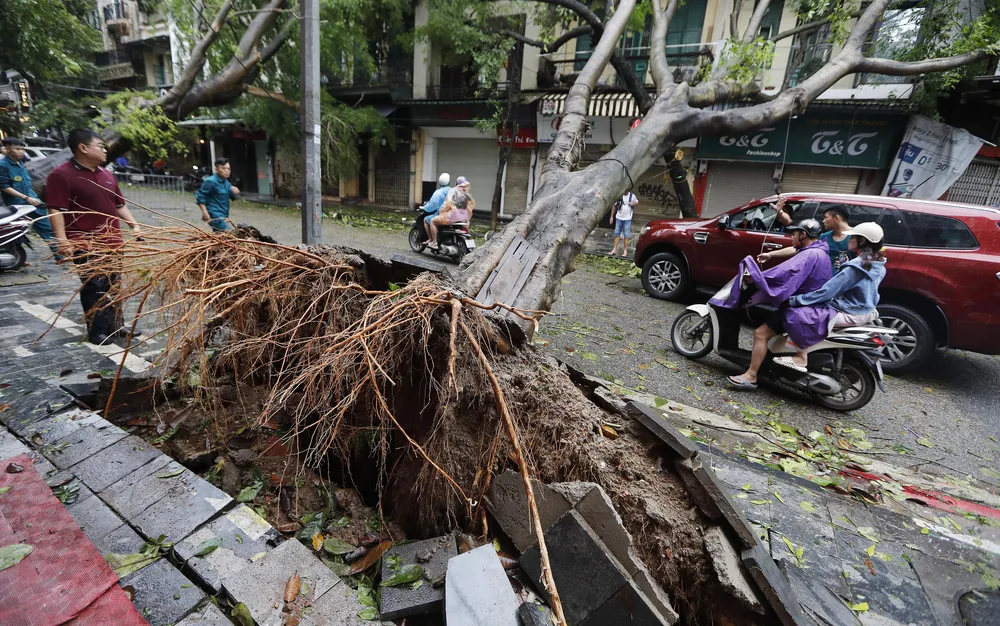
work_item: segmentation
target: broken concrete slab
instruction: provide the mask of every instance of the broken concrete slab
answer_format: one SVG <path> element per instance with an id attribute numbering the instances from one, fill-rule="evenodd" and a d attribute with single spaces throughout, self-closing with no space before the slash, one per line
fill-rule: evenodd
<path id="1" fill-rule="evenodd" d="M 804 626 L 811 623 L 802 612 L 798 601 L 788 581 L 780 571 L 772 559 L 769 551 L 762 545 L 758 544 L 753 548 L 742 551 L 741 559 L 771 608 L 784 626 Z"/>
<path id="2" fill-rule="evenodd" d="M 708 529 L 703 539 L 705 548 L 711 559 L 714 570 L 723 588 L 736 598 L 743 602 L 747 608 L 759 613 L 764 613 L 764 608 L 752 584 L 747 579 L 742 568 L 739 555 L 735 548 L 726 536 L 722 528 L 716 526 Z"/>
<path id="3" fill-rule="evenodd" d="M 317 598 L 341 584 L 340 579 L 335 575 L 307 548 L 294 538 L 284 542 L 258 560 L 249 564 L 241 570 L 240 575 L 224 580 L 224 589 L 235 601 L 244 603 L 259 626 L 276 626 L 281 623 L 281 611 L 285 586 L 291 575 L 298 574 L 307 591 Z"/>
<path id="4" fill-rule="evenodd" d="M 196 609 L 181 621 L 176 624 L 176 626 L 232 626 L 232 622 L 228 619 L 224 613 L 209 600 Z"/>
<path id="5" fill-rule="evenodd" d="M 70 470 L 92 490 L 96 492 L 101 492 L 127 475 L 162 455 L 160 451 L 140 437 L 130 435 L 71 467 Z"/>
<path id="6" fill-rule="evenodd" d="M 630 400 L 627 404 L 628 412 L 654 435 L 665 444 L 681 459 L 692 459 L 699 451 L 697 444 L 682 434 L 668 422 L 661 412 L 654 408 L 642 403 Z"/>
<path id="7" fill-rule="evenodd" d="M 197 528 L 211 519 L 233 501 L 230 496 L 199 476 L 185 469 L 180 475 L 157 479 L 172 484 L 165 495 L 142 512 L 128 519 L 146 538 L 154 538 L 165 534 L 170 541 L 179 542 Z M 160 472 L 153 477 L 163 477 L 164 473 Z"/>
<path id="8" fill-rule="evenodd" d="M 140 551 L 146 541 L 141 537 L 127 524 L 123 523 L 118 527 L 98 540 L 92 541 L 104 557 L 110 554 L 134 554 Z"/>
<path id="9" fill-rule="evenodd" d="M 67 510 L 93 544 L 97 544 L 107 535 L 116 530 L 124 524 L 123 520 L 117 516 L 113 510 L 97 497 L 85 497 L 66 507 Z"/>
<path id="10" fill-rule="evenodd" d="M 578 511 L 570 510 L 545 532 L 545 538 L 554 579 L 559 591 L 567 621 L 573 624 L 583 624 L 609 601 L 618 598 L 611 603 L 618 607 L 618 600 L 639 602 L 649 605 L 649 611 L 632 608 L 630 615 L 634 617 L 653 615 L 655 624 L 668 624 L 668 620 L 652 607 L 650 601 L 636 586 L 629 575 L 607 550 L 596 533 L 591 529 Z M 538 546 L 534 545 L 521 555 L 520 564 L 531 580 L 541 580 L 541 560 Z M 547 593 L 541 587 L 540 592 L 548 599 Z M 638 624 L 651 622 L 632 622 Z"/>
<path id="11" fill-rule="evenodd" d="M 85 426 L 56 441 L 42 450 L 43 454 L 57 467 L 61 469 L 67 469 L 124 438 L 128 435 L 121 429 L 107 422 L 97 424 Z"/>
<path id="12" fill-rule="evenodd" d="M 486 502 L 487 508 L 518 550 L 522 552 L 536 541 L 535 531 L 530 521 L 530 515 L 522 477 L 518 473 L 508 470 L 494 477 L 487 495 Z M 572 507 L 571 503 L 555 489 L 533 479 L 532 484 L 541 523 L 543 529 L 547 529 L 568 510 Z"/>
<path id="13" fill-rule="evenodd" d="M 60 412 L 32 423 L 28 428 L 26 434 L 26 439 L 39 448 L 51 445 L 86 425 L 99 425 L 105 422 L 100 415 L 92 411 L 76 408 Z"/>
<path id="14" fill-rule="evenodd" d="M 581 622 L 579 626 L 602 626 L 614 624 L 628 624 L 636 626 L 657 626 L 664 623 L 663 618 L 654 608 L 634 585 L 626 585 L 621 588 L 608 600 L 589 616 L 585 622 Z"/>
<path id="15" fill-rule="evenodd" d="M 448 561 L 458 553 L 454 535 L 445 536 L 392 547 L 382 560 L 381 573 L 382 581 L 394 575 L 391 566 L 397 556 L 401 566 L 416 564 L 423 568 L 425 583 L 416 589 L 410 589 L 409 586 L 385 587 L 381 588 L 381 604 L 380 611 L 383 620 L 394 620 L 413 615 L 425 614 L 439 610 L 444 597 L 444 585 L 434 583 L 445 577 L 448 567 Z"/>
<path id="16" fill-rule="evenodd" d="M 241 570 L 254 560 L 258 560 L 272 550 L 280 538 L 280 534 L 256 513 L 244 504 L 240 504 L 237 508 L 197 530 L 174 546 L 176 554 L 202 581 L 216 592 L 221 590 L 226 579 L 238 575 Z M 219 547 L 204 556 L 195 556 L 201 545 L 214 540 L 219 542 Z"/>
<path id="17" fill-rule="evenodd" d="M 447 626 L 518 626 L 517 610 L 519 604 L 493 545 L 487 544 L 450 559 L 447 566 L 445 601 L 445 613 Z"/>
<path id="18" fill-rule="evenodd" d="M 778 568 L 788 581 L 795 596 L 798 600 L 801 608 L 807 616 L 815 617 L 817 624 L 834 624 L 838 626 L 860 626 L 861 622 L 853 611 L 849 609 L 845 599 L 850 597 L 849 592 L 840 596 L 831 590 L 828 585 L 840 585 L 842 580 L 819 580 L 806 578 L 796 571 L 798 568 L 785 559 L 778 563 Z M 939 626 L 944 626 L 945 622 L 939 622 Z M 966 626 L 960 624 L 954 626 Z"/>
<path id="19" fill-rule="evenodd" d="M 345 584 L 338 584 L 312 603 L 311 611 L 303 617 L 299 626 L 370 626 L 373 622 L 363 620 L 358 616 L 365 608 L 360 602 L 355 591 Z"/>
<path id="20" fill-rule="evenodd" d="M 724 519 L 739 540 L 741 549 L 749 549 L 758 544 L 753 528 L 729 496 L 726 487 L 709 467 L 703 464 L 699 454 L 689 459 L 674 461 L 675 468 L 687 487 L 690 495 L 701 510 L 712 520 Z"/>
<path id="21" fill-rule="evenodd" d="M 185 468 L 165 455 L 161 455 L 145 465 L 132 472 L 101 492 L 101 498 L 126 519 L 131 520 L 155 502 L 165 496 L 173 483 L 168 480 L 157 477 L 182 472 Z"/>
<path id="22" fill-rule="evenodd" d="M 161 559 L 123 578 L 120 583 L 123 588 L 134 590 L 133 603 L 151 626 L 164 626 L 177 623 L 206 597 L 204 592 L 189 580 L 166 559 Z"/>

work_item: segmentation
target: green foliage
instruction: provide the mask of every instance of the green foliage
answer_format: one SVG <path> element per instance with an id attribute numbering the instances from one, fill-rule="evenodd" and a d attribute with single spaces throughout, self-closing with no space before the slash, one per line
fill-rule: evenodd
<path id="1" fill-rule="evenodd" d="M 743 83 L 748 83 L 756 79 L 761 72 L 771 66 L 774 58 L 775 46 L 774 42 L 758 39 L 745 44 L 739 39 L 730 39 L 725 47 L 720 61 L 728 70 L 728 78 Z"/>
<path id="2" fill-rule="evenodd" d="M 1 0 L 0 8 L 0 69 L 14 69 L 34 82 L 49 79 L 55 76 L 80 73 L 84 68 L 80 60 L 86 53 L 96 50 L 99 40 L 98 33 L 84 22 L 89 8 L 84 0 Z"/>
<path id="3" fill-rule="evenodd" d="M 155 158 L 165 158 L 172 153 L 186 152 L 187 148 L 178 138 L 179 128 L 175 122 L 166 116 L 160 107 L 151 103 L 156 99 L 152 93 L 126 90 L 112 95 L 104 100 L 103 107 L 111 111 L 110 122 L 98 117 L 96 124 L 100 130 L 112 128 L 135 146 L 139 147 L 147 156 Z"/>

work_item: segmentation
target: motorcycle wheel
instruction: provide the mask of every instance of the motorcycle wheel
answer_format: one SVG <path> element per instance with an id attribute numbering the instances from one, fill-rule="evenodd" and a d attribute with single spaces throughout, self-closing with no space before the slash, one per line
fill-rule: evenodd
<path id="1" fill-rule="evenodd" d="M 835 395 L 824 395 L 815 393 L 811 394 L 817 403 L 829 409 L 841 412 L 846 412 L 859 409 L 868 404 L 874 395 L 877 386 L 877 382 L 874 375 L 866 364 L 857 359 L 849 358 L 844 360 L 838 379 L 842 387 L 841 392 Z"/>
<path id="2" fill-rule="evenodd" d="M 671 342 L 675 351 L 689 359 L 697 359 L 705 356 L 713 349 L 714 343 L 712 324 L 709 316 L 704 317 L 693 311 L 684 311 L 675 320 L 671 329 Z"/>
<path id="3" fill-rule="evenodd" d="M 413 227 L 409 233 L 408 239 L 411 249 L 415 252 L 422 252 L 426 245 L 420 240 L 422 233 L 419 228 Z"/>
<path id="4" fill-rule="evenodd" d="M 22 268 L 27 263 L 27 254 L 23 246 L 20 242 L 16 242 L 4 247 L 2 253 L 6 255 L 11 255 L 14 260 L 4 263 L 0 263 L 0 271 L 16 271 Z"/>

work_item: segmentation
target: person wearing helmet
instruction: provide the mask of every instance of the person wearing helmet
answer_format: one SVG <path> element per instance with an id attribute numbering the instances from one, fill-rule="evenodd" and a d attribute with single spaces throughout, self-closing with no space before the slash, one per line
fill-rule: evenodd
<path id="1" fill-rule="evenodd" d="M 847 209 L 843 206 L 833 206 L 824 211 L 823 219 L 823 227 L 825 231 L 821 233 L 819 238 L 827 243 L 829 250 L 829 255 L 834 273 L 838 272 L 840 268 L 852 259 L 856 255 L 848 249 L 849 237 L 846 233 L 849 229 Z M 793 247 L 787 247 L 773 252 L 760 254 L 757 259 L 761 264 L 771 260 L 777 260 L 787 258 L 795 254 L 797 250 Z M 789 232 L 786 227 L 785 232 Z"/>
<path id="2" fill-rule="evenodd" d="M 801 334 L 803 324 L 813 322 L 796 317 L 790 320 L 786 319 L 789 298 L 817 290 L 830 280 L 832 273 L 828 245 L 819 239 L 822 228 L 818 221 L 810 218 L 787 227 L 785 232 L 791 235 L 796 254 L 776 267 L 762 271 L 749 255 L 740 262 L 739 273 L 743 283 L 752 283 L 756 292 L 745 302 L 744 291 L 740 284 L 735 283 L 726 299 L 714 298 L 709 302 L 718 306 L 728 308 L 766 304 L 777 308 L 760 327 L 755 330 L 751 359 L 748 369 L 743 374 L 729 377 L 728 382 L 737 389 L 756 390 L 758 373 L 766 358 L 770 339 L 786 332 L 792 340 L 797 342 Z"/>
<path id="3" fill-rule="evenodd" d="M 428 222 L 429 232 L 428 246 L 433 249 L 438 248 L 437 239 L 438 229 L 443 226 L 454 223 L 468 221 L 471 217 L 475 202 L 470 193 L 472 184 L 463 176 L 459 176 L 456 182 L 456 187 L 448 193 L 443 206 L 435 216 Z"/>
<path id="4" fill-rule="evenodd" d="M 790 309 L 786 318 L 801 318 L 806 331 L 794 342 L 801 350 L 793 357 L 780 357 L 775 359 L 776 363 L 804 371 L 807 364 L 807 356 L 803 350 L 825 338 L 835 327 L 862 326 L 870 323 L 878 318 L 877 305 L 879 301 L 878 288 L 886 273 L 885 267 L 886 259 L 882 253 L 884 230 L 875 222 L 865 222 L 845 232 L 849 238 L 849 249 L 856 257 L 846 263 L 834 277 L 818 290 L 794 296 L 789 301 Z"/>
<path id="5" fill-rule="evenodd" d="M 429 214 L 425 216 L 425 229 L 429 231 L 431 219 L 439 213 L 448 195 L 453 190 L 450 186 L 450 174 L 446 173 L 442 173 L 438 180 L 439 187 L 432 195 L 428 202 L 423 206 L 423 210 Z"/>

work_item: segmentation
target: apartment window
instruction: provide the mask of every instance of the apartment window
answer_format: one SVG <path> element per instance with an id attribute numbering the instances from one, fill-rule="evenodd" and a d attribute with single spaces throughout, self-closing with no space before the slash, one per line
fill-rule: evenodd
<path id="1" fill-rule="evenodd" d="M 882 20 L 875 28 L 871 37 L 865 44 L 865 56 L 893 59 L 901 59 L 919 43 L 920 35 L 920 26 L 926 14 L 926 9 L 922 7 L 904 5 L 901 9 L 886 11 Z M 901 84 L 909 82 L 910 78 L 903 76 L 893 76 L 865 73 L 859 77 L 860 84 Z"/>

